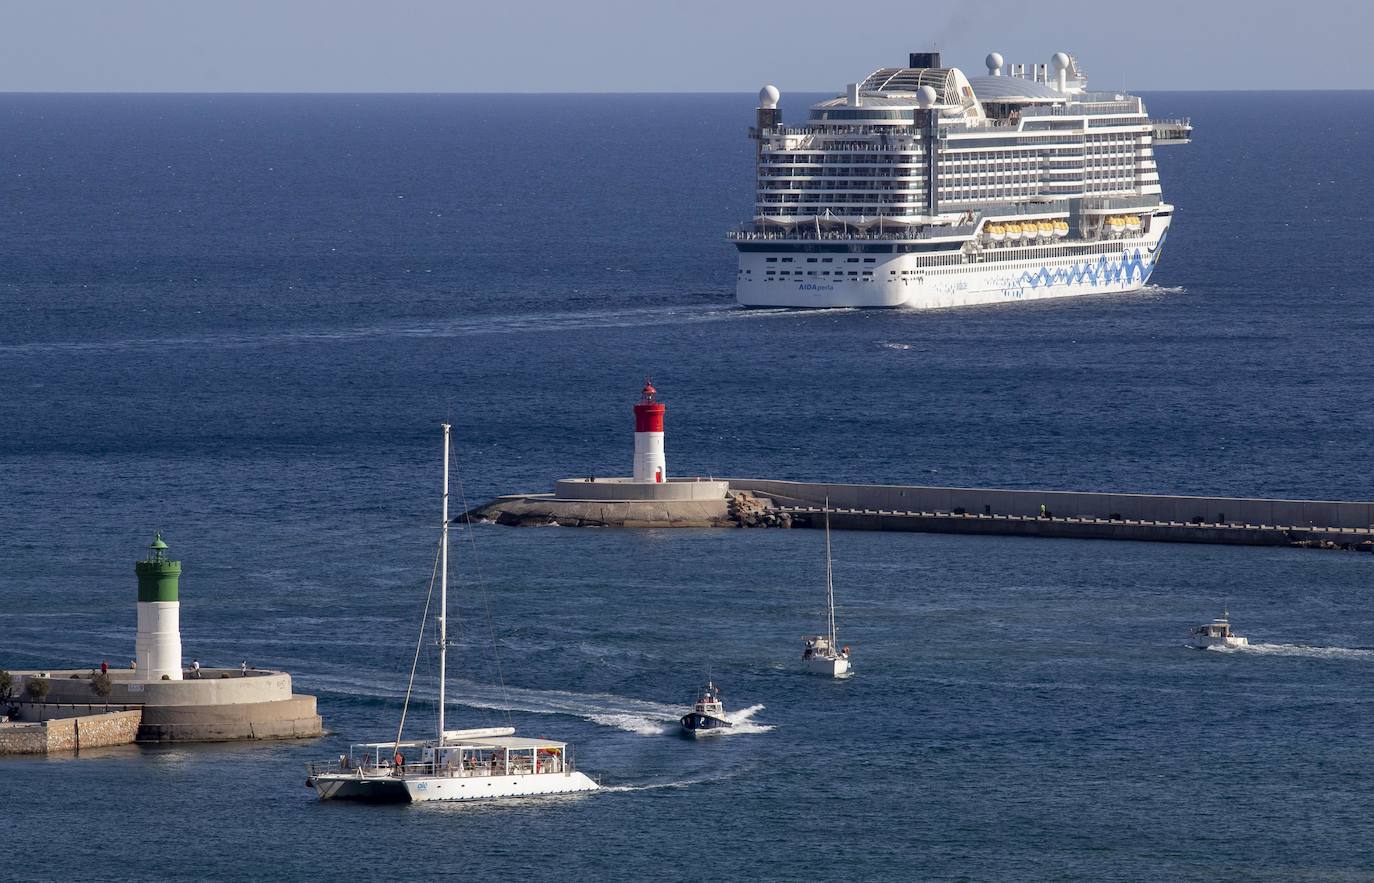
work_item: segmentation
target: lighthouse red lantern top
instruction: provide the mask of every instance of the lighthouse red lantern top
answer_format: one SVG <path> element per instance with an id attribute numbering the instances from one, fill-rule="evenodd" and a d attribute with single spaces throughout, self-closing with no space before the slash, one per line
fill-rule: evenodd
<path id="1" fill-rule="evenodd" d="M 642 393 L 641 401 L 634 406 L 637 433 L 651 432 L 661 434 L 664 430 L 664 416 L 666 409 L 666 405 L 656 400 L 656 390 L 650 381 L 646 380 Z"/>

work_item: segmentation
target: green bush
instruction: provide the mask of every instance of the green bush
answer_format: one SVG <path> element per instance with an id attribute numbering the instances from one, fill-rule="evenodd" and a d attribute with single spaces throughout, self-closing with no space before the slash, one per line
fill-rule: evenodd
<path id="1" fill-rule="evenodd" d="M 28 678 L 25 684 L 25 693 L 33 702 L 41 702 L 48 694 L 50 690 L 50 681 L 46 678 Z"/>
<path id="2" fill-rule="evenodd" d="M 111 694 L 113 683 L 109 673 L 101 672 L 92 676 L 90 685 L 92 692 L 101 697 L 107 697 Z"/>
<path id="3" fill-rule="evenodd" d="M 13 699 L 14 691 L 14 687 L 13 676 L 6 670 L 0 669 L 0 704 L 7 703 Z"/>

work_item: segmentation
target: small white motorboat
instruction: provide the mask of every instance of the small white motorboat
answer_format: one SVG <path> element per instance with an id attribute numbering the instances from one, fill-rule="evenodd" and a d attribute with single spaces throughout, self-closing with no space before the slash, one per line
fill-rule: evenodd
<path id="1" fill-rule="evenodd" d="M 734 724 L 726 718 L 722 702 L 719 697 L 719 690 L 712 682 L 708 682 L 700 697 L 694 703 L 692 711 L 682 717 L 680 723 L 684 736 L 695 738 L 721 734 Z"/>
<path id="2" fill-rule="evenodd" d="M 1189 634 L 1191 646 L 1198 649 L 1207 649 L 1212 647 L 1237 648 L 1248 646 L 1247 638 L 1236 635 L 1230 630 L 1229 610 L 1224 612 L 1222 617 L 1215 619 L 1209 624 L 1201 625 L 1190 629 Z"/>
<path id="3" fill-rule="evenodd" d="M 850 648 L 846 646 L 839 648 L 837 639 L 830 537 L 830 524 L 827 498 L 825 512 L 827 617 L 828 634 L 803 637 L 805 644 L 802 655 L 803 664 L 809 671 L 835 678 L 846 677 L 850 672 Z"/>

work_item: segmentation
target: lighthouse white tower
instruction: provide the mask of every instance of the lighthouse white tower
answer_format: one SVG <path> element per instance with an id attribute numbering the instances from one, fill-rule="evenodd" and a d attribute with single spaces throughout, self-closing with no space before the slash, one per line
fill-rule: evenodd
<path id="1" fill-rule="evenodd" d="M 179 628 L 179 593 L 178 586 L 181 564 L 166 558 L 167 544 L 156 534 L 148 559 L 135 563 L 139 584 L 136 640 L 137 680 L 144 682 L 160 681 L 164 676 L 169 680 L 182 680 L 182 661 Z"/>
<path id="2" fill-rule="evenodd" d="M 636 422 L 633 481 L 662 483 L 667 481 L 666 462 L 664 450 L 664 417 L 666 406 L 656 400 L 656 391 L 651 382 L 646 380 L 641 400 L 634 408 Z"/>

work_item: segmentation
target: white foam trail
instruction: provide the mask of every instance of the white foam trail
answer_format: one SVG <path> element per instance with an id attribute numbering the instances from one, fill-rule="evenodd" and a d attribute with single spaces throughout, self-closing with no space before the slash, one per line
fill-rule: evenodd
<path id="1" fill-rule="evenodd" d="M 912 344 L 893 342 L 885 342 L 880 345 L 884 348 L 896 350 L 911 350 Z"/>
<path id="2" fill-rule="evenodd" d="M 593 715 L 588 719 L 600 725 L 616 728 L 639 735 L 648 736 L 656 736 L 665 735 L 673 731 L 674 726 L 673 722 L 660 720 L 632 714 L 608 714 L 604 715 Z"/>
<path id="3" fill-rule="evenodd" d="M 590 722 L 642 735 L 660 735 L 668 732 L 680 716 L 680 710 L 673 706 L 611 694 L 590 694 L 508 687 L 504 690 L 499 686 L 450 678 L 448 682 L 451 703 L 476 709 L 578 717 Z M 296 678 L 304 685 L 315 684 L 346 695 L 362 695 L 383 698 L 398 698 L 404 695 L 403 689 L 358 681 L 352 678 L 316 675 Z"/>
<path id="4" fill-rule="evenodd" d="M 601 787 L 602 792 L 629 792 L 688 787 L 700 784 L 705 784 L 714 780 L 708 779 L 694 779 L 690 780 L 673 781 L 658 783 L 650 783 L 634 785 L 614 785 Z"/>
<path id="5" fill-rule="evenodd" d="M 722 729 L 721 735 L 744 734 L 753 734 L 769 732 L 775 728 L 771 725 L 756 723 L 752 719 L 755 714 L 764 709 L 765 705 L 757 704 L 735 712 L 726 713 L 726 718 L 734 725 L 727 729 Z"/>
<path id="6" fill-rule="evenodd" d="M 529 313 L 485 316 L 420 323 L 392 323 L 346 328 L 306 328 L 256 334 L 224 334 L 153 338 L 131 338 L 103 341 L 63 341 L 0 345 L 0 355 L 72 352 L 111 352 L 171 347 L 228 349 L 283 344 L 305 344 L 397 338 L 444 338 L 579 329 L 615 328 L 731 321 L 795 315 L 795 310 L 743 310 L 733 304 L 699 303 L 682 305 L 575 312 Z"/>
<path id="7" fill-rule="evenodd" d="M 1374 659 L 1374 649 L 1312 646 L 1295 644 L 1257 643 L 1238 648 L 1208 647 L 1209 650 L 1230 653 L 1249 653 L 1253 654 L 1324 659 Z"/>
<path id="8" fill-rule="evenodd" d="M 1182 286 L 1171 286 L 1169 287 L 1152 284 L 1148 284 L 1142 290 L 1153 293 L 1160 294 L 1180 294 L 1187 293 L 1187 289 Z"/>

